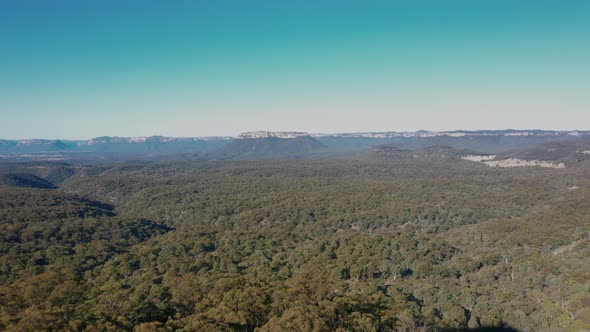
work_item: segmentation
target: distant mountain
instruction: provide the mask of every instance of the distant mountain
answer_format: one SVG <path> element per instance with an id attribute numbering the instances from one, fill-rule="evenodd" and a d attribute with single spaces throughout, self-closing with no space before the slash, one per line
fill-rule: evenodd
<path id="1" fill-rule="evenodd" d="M 248 139 L 271 138 L 275 138 L 288 139 L 304 137 L 310 137 L 309 133 L 303 132 L 281 132 L 259 131 L 253 132 L 246 132 L 242 133 L 237 137 L 240 139 Z"/>
<path id="2" fill-rule="evenodd" d="M 31 139 L 29 140 L 0 140 L 0 152 L 28 153 L 51 152 L 64 151 L 69 149 L 73 149 L 77 147 L 77 141 L 53 140 Z"/>
<path id="3" fill-rule="evenodd" d="M 445 137 L 466 137 L 497 136 L 520 137 L 549 137 L 566 136 L 575 137 L 590 136 L 590 131 L 555 131 L 535 129 L 533 130 L 521 130 L 508 129 L 504 130 L 483 130 L 469 131 L 465 130 L 447 131 L 431 131 L 421 130 L 413 132 L 370 132 L 348 133 L 326 134 L 312 134 L 313 137 L 328 137 L 351 138 L 375 138 L 379 139 L 388 138 L 420 138 Z"/>
<path id="4" fill-rule="evenodd" d="M 101 136 L 78 144 L 81 146 L 89 145 L 112 144 L 126 144 L 133 143 L 137 144 L 146 143 L 165 143 L 174 144 L 216 141 L 226 141 L 231 139 L 231 137 L 218 136 L 210 137 L 170 137 L 160 136 L 138 137 L 131 137 Z"/>
<path id="5" fill-rule="evenodd" d="M 179 138 L 158 136 L 152 136 L 150 137 L 100 137 L 79 143 L 78 150 L 92 152 L 112 153 L 135 154 L 164 154 L 187 153 L 199 153 L 208 152 L 219 148 L 229 142 L 231 138 L 227 137 L 205 137 L 201 138 L 191 137 L 183 137 Z"/>
<path id="6" fill-rule="evenodd" d="M 300 157 L 312 151 L 324 148 L 324 145 L 306 133 L 296 132 L 251 132 L 241 134 L 238 138 L 232 141 L 221 149 L 208 156 L 214 159 L 271 159 Z"/>
<path id="7" fill-rule="evenodd" d="M 524 150 L 545 143 L 565 141 L 576 138 L 581 139 L 590 138 L 590 131 L 509 130 L 453 131 L 379 132 L 328 134 L 310 134 L 303 132 L 280 132 L 262 131 L 242 133 L 237 137 L 167 137 L 161 136 L 139 137 L 119 137 L 105 136 L 92 139 L 75 141 L 34 139 L 28 140 L 0 140 L 0 159 L 23 160 L 120 160 L 166 158 L 172 155 L 194 159 L 292 158 L 315 150 L 318 154 L 331 155 L 356 153 L 381 145 L 394 145 L 402 149 L 419 150 L 435 146 L 445 146 L 491 154 L 500 154 L 518 150 Z"/>
<path id="8" fill-rule="evenodd" d="M 75 149 L 78 145 L 78 141 L 55 140 L 33 139 L 26 140 L 0 140 L 0 153 L 36 153 L 57 152 Z"/>
<path id="9" fill-rule="evenodd" d="M 65 159 L 72 154 L 117 154 L 118 157 L 143 155 L 173 154 L 184 153 L 202 153 L 211 151 L 219 148 L 228 143 L 232 139 L 228 137 L 176 138 L 159 136 L 143 137 L 116 137 L 104 136 L 85 141 L 45 140 L 38 139 L 28 140 L 0 140 L 0 154 L 10 154 L 14 155 L 31 154 L 38 154 L 29 157 L 33 158 L 37 157 L 41 159 L 48 159 L 51 157 L 42 154 L 54 154 L 61 153 L 61 159 Z"/>
<path id="10" fill-rule="evenodd" d="M 447 146 L 461 149 L 465 149 L 487 153 L 497 153 L 528 148 L 542 143 L 559 141 L 579 137 L 590 137 L 590 131 L 555 131 L 533 130 L 486 130 L 484 131 L 458 131 L 436 132 L 432 131 L 400 132 L 362 133 L 320 135 L 312 135 L 320 142 L 331 148 L 347 150 L 360 150 L 369 148 L 377 145 L 392 144 L 404 149 L 421 149 L 433 146 Z"/>

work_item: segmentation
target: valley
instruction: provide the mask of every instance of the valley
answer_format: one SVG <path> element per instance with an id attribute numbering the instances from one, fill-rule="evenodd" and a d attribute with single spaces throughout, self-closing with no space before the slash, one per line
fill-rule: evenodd
<path id="1" fill-rule="evenodd" d="M 590 328 L 589 265 L 584 263 L 590 253 L 590 161 L 579 152 L 589 148 L 584 138 L 560 141 L 549 156 L 544 144 L 491 156 L 479 151 L 437 145 L 415 149 L 387 144 L 348 154 L 321 154 L 327 147 L 310 143 L 309 134 L 286 138 L 271 137 L 251 138 L 228 145 L 238 160 L 195 160 L 178 156 L 173 160 L 102 161 L 98 163 L 0 162 L 0 329 L 10 331 L 52 330 L 101 331 L 274 331 L 278 330 L 357 331 L 437 331 L 492 328 L 522 331 L 549 330 L 577 331 Z M 489 167 L 478 159 L 509 160 L 516 157 L 565 164 L 559 168 L 528 166 L 509 168 Z"/>

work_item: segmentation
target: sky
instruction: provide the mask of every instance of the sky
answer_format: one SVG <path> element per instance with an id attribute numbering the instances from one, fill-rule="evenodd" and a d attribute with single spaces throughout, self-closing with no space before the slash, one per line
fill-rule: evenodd
<path id="1" fill-rule="evenodd" d="M 447 0 L 378 1 L 318 0 L 279 1 L 275 0 L 160 0 L 0 0 L 0 139 L 35 138 L 87 139 L 98 136 L 192 136 L 235 135 L 243 131 L 261 130 L 324 133 L 347 132 L 476 129 L 590 129 L 590 1 L 564 0 Z"/>

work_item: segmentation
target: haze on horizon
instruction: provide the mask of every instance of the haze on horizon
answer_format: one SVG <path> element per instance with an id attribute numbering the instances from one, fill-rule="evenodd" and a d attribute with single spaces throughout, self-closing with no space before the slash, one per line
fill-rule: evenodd
<path id="1" fill-rule="evenodd" d="M 192 136 L 235 135 L 243 131 L 267 130 L 324 133 L 378 131 L 513 129 L 585 130 L 590 122 L 590 42 L 590 1 L 469 1 L 465 0 L 409 2 L 393 1 L 304 1 L 284 3 L 269 0 L 237 1 L 115 1 L 85 2 L 70 0 L 54 1 L 1 1 L 0 5 L 0 138 L 45 138 L 84 139 L 100 136 Z"/>

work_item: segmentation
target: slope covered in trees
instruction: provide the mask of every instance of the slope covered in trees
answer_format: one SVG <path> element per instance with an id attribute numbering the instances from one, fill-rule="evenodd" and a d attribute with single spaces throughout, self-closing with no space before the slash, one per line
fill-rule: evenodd
<path id="1" fill-rule="evenodd" d="M 79 330 L 290 331 L 406 331 L 509 326 L 518 330 L 578 330 L 590 327 L 590 269 L 585 263 L 590 252 L 590 165 L 582 162 L 569 169 L 498 169 L 452 157 L 437 157 L 450 151 L 437 147 L 417 156 L 407 152 L 356 159 L 332 159 L 202 162 L 140 162 L 84 167 L 55 190 L 8 188 L 0 193 L 0 214 L 2 257 L 0 264 L 0 328 L 7 330 Z"/>

